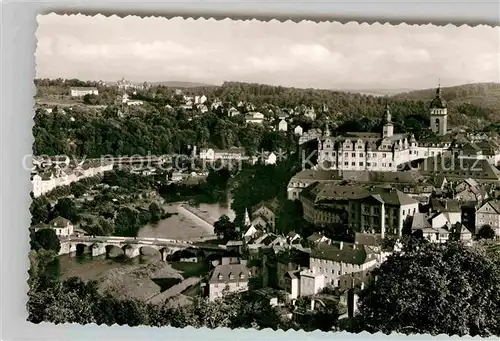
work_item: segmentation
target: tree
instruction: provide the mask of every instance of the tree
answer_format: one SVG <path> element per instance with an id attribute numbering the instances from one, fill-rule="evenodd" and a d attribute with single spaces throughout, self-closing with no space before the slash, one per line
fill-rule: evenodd
<path id="1" fill-rule="evenodd" d="M 87 187 L 83 184 L 80 182 L 73 182 L 75 183 L 71 183 L 70 186 L 71 194 L 72 194 L 77 198 L 81 197 L 82 196 L 86 193 L 87 189 Z"/>
<path id="2" fill-rule="evenodd" d="M 34 225 L 47 222 L 50 213 L 48 200 L 44 197 L 39 197 L 41 198 L 35 198 L 32 202 L 30 208 L 30 212 L 32 217 L 31 222 L 32 225 Z"/>
<path id="3" fill-rule="evenodd" d="M 391 255 L 374 273 L 376 280 L 360 293 L 360 318 L 363 322 L 361 328 L 370 332 L 429 333 L 433 335 L 441 333 L 452 335 L 478 335 L 483 336 L 500 335 L 500 269 L 497 258 L 488 254 L 485 250 L 477 247 L 468 247 L 459 242 L 449 242 L 444 245 L 414 241 L 404 246 L 403 251 Z"/>
<path id="4" fill-rule="evenodd" d="M 138 218 L 138 214 L 137 210 L 126 207 L 122 207 L 119 211 L 115 221 L 115 230 L 114 232 L 116 236 L 137 237 L 137 233 L 141 226 L 139 224 Z"/>
<path id="5" fill-rule="evenodd" d="M 157 203 L 153 202 L 149 205 L 149 212 L 151 216 L 151 218 L 150 218 L 152 222 L 158 222 L 161 218 L 162 212 L 160 207 Z"/>
<path id="6" fill-rule="evenodd" d="M 223 238 L 227 240 L 235 239 L 238 238 L 238 234 L 236 230 L 236 225 L 235 223 L 230 221 L 229 217 L 226 215 L 222 215 L 219 219 L 219 220 L 214 223 L 214 232 L 219 238 Z"/>
<path id="7" fill-rule="evenodd" d="M 73 222 L 73 223 L 78 221 L 78 211 L 75 203 L 72 199 L 66 198 L 61 198 L 63 199 L 59 199 L 54 207 L 53 214 L 52 213 L 53 218 L 60 216 L 65 218 Z"/>
<path id="8" fill-rule="evenodd" d="M 478 231 L 477 238 L 480 239 L 494 239 L 495 237 L 495 232 L 490 225 L 485 225 L 481 227 L 482 228 Z"/>
<path id="9" fill-rule="evenodd" d="M 31 234 L 31 240 L 30 244 L 32 249 L 37 251 L 40 250 L 51 250 L 57 253 L 60 251 L 60 242 L 54 230 L 50 228 L 43 228 Z"/>

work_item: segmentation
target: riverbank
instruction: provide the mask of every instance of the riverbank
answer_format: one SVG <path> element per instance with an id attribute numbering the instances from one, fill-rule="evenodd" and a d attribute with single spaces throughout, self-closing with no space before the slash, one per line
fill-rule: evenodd
<path id="1" fill-rule="evenodd" d="M 227 215 L 231 218 L 234 218 L 234 214 L 230 208 L 215 204 L 201 204 L 197 207 L 193 207 L 186 203 L 171 203 L 163 206 L 166 212 L 172 213 L 172 216 L 153 225 L 147 225 L 139 230 L 138 237 L 164 238 L 169 239 L 192 241 L 206 240 L 215 237 L 213 225 L 222 215 Z"/>

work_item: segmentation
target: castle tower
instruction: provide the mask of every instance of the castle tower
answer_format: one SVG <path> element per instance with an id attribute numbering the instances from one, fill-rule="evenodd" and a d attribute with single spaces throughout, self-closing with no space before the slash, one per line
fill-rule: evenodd
<path id="1" fill-rule="evenodd" d="M 327 116 L 325 124 L 325 129 L 323 134 L 325 137 L 329 137 L 331 135 L 329 127 L 329 119 Z"/>
<path id="2" fill-rule="evenodd" d="M 391 116 L 389 108 L 389 104 L 387 102 L 386 106 L 385 115 L 383 122 L 384 122 L 383 128 L 383 132 L 382 137 L 384 138 L 388 138 L 392 136 L 393 136 L 394 131 L 394 127 L 392 122 L 391 120 Z"/>
<path id="3" fill-rule="evenodd" d="M 446 102 L 442 97 L 441 89 L 438 85 L 435 98 L 432 101 L 430 105 L 430 127 L 433 132 L 441 136 L 446 135 L 447 131 L 447 106 Z"/>

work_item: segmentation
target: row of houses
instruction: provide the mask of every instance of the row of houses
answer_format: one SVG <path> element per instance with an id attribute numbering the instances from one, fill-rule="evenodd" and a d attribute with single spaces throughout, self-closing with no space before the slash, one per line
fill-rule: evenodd
<path id="1" fill-rule="evenodd" d="M 292 232 L 285 236 L 276 235 L 259 230 L 252 234 L 246 233 L 245 242 L 240 245 L 247 250 L 249 255 L 247 259 L 234 259 L 232 264 L 219 265 L 215 268 L 209 281 L 209 297 L 213 300 L 223 295 L 224 291 L 232 292 L 249 290 L 249 281 L 253 277 L 259 287 L 286 291 L 289 298 L 292 302 L 299 297 L 307 297 L 316 295 L 326 288 L 334 288 L 344 291 L 359 287 L 366 284 L 371 280 L 371 271 L 379 265 L 392 251 L 383 250 L 381 246 L 381 239 L 366 234 L 357 234 L 355 243 L 349 243 L 333 241 L 320 234 L 316 233 L 305 239 L 312 246 L 307 248 L 300 245 L 303 240 L 298 234 Z"/>
<path id="2" fill-rule="evenodd" d="M 204 148 L 200 150 L 199 158 L 204 161 L 208 161 L 210 162 L 223 160 L 222 161 L 228 160 L 235 161 L 247 161 L 253 164 L 260 162 L 271 165 L 277 163 L 277 154 L 273 152 L 267 151 L 263 151 L 254 156 L 247 156 L 244 148 L 233 147 L 225 150 L 210 148 Z"/>
<path id="3" fill-rule="evenodd" d="M 86 162 L 86 163 L 65 167 L 61 167 L 56 164 L 48 170 L 44 168 L 43 172 L 37 173 L 32 176 L 33 193 L 34 197 L 38 197 L 47 193 L 60 186 L 65 186 L 83 179 L 88 178 L 102 174 L 113 169 L 113 163 L 100 162 L 96 163 Z"/>

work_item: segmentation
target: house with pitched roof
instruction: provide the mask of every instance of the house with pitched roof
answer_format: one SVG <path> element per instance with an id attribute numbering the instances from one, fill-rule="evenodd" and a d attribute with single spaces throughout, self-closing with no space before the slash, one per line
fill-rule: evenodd
<path id="1" fill-rule="evenodd" d="M 60 216 L 58 216 L 49 222 L 45 227 L 53 229 L 58 237 L 67 237 L 72 235 L 74 230 L 74 227 L 72 223 L 67 219 Z"/>
<path id="2" fill-rule="evenodd" d="M 417 212 L 413 217 L 411 229 L 412 233 L 414 233 L 419 230 L 422 231 L 423 237 L 434 243 L 446 243 L 449 239 L 451 225 L 448 220 L 443 213 L 423 213 Z"/>
<path id="3" fill-rule="evenodd" d="M 330 244 L 321 244 L 311 250 L 309 263 L 312 273 L 317 274 L 321 274 L 326 277 L 326 282 L 335 287 L 351 286 L 351 278 L 355 277 L 363 282 L 368 282 L 370 279 L 370 272 L 379 264 L 380 258 L 380 250 L 376 250 L 363 245 L 358 245 L 354 243 L 337 242 Z"/>
<path id="4" fill-rule="evenodd" d="M 316 225 L 321 226 L 332 224 L 339 224 L 344 225 L 357 232 L 380 233 L 383 237 L 387 234 L 401 236 L 404 224 L 419 208 L 419 202 L 411 197 L 394 188 L 379 188 L 322 183 L 316 182 L 302 191 L 299 198 L 303 205 L 304 219 Z"/>
<path id="5" fill-rule="evenodd" d="M 226 293 L 239 292 L 248 290 L 248 284 L 251 273 L 245 264 L 227 264 L 225 265 L 220 265 L 216 266 L 209 281 L 209 299 L 213 301 L 214 300 L 221 297 Z"/>
<path id="6" fill-rule="evenodd" d="M 476 234 L 483 226 L 488 225 L 495 231 L 496 236 L 500 236 L 500 200 L 490 200 L 482 205 L 476 212 L 475 227 Z"/>
<path id="7" fill-rule="evenodd" d="M 251 220 L 251 224 L 255 226 L 259 226 L 262 228 L 267 228 L 273 232 L 275 228 L 276 219 L 276 215 L 278 207 L 278 200 L 270 200 L 268 201 L 263 201 L 258 204 L 252 208 Z"/>
<path id="8" fill-rule="evenodd" d="M 279 121 L 278 126 L 278 131 L 285 131 L 285 133 L 288 129 L 288 124 L 285 119 L 283 119 Z"/>
<path id="9" fill-rule="evenodd" d="M 200 150 L 200 154 L 199 156 L 201 160 L 211 161 L 222 160 L 242 160 L 245 156 L 245 152 L 244 148 L 232 147 L 231 148 L 224 150 L 217 149 L 213 148 L 204 148 Z"/>
<path id="10" fill-rule="evenodd" d="M 265 118 L 263 114 L 259 112 L 249 112 L 245 117 L 245 118 L 246 123 L 249 123 L 262 124 Z"/>
<path id="11" fill-rule="evenodd" d="M 455 186 L 454 190 L 455 194 L 454 195 L 454 199 L 467 202 L 475 202 L 480 203 L 488 198 L 488 193 L 485 188 L 478 183 L 478 182 L 471 178 L 466 179 L 462 180 Z"/>
<path id="12" fill-rule="evenodd" d="M 420 173 L 425 176 L 431 176 L 438 173 L 446 177 L 448 181 L 459 181 L 471 178 L 480 183 L 498 183 L 500 180 L 500 171 L 494 166 L 484 159 L 471 159 L 461 158 L 451 155 L 447 155 L 443 154 L 438 156 L 425 159 L 420 165 Z"/>

